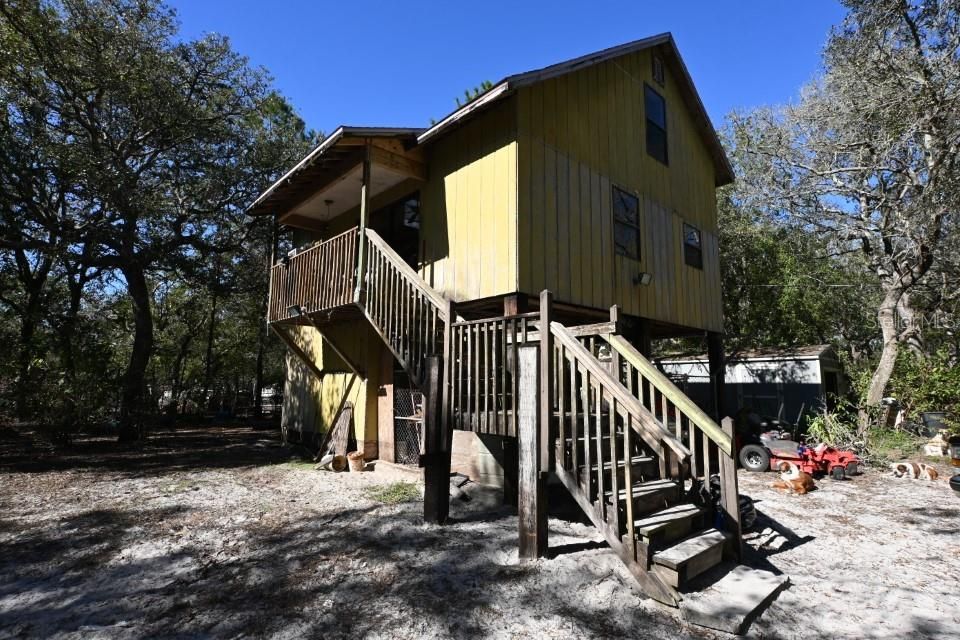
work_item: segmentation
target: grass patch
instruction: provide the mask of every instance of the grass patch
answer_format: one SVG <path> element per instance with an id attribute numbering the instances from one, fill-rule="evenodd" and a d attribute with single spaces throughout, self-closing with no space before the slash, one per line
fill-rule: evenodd
<path id="1" fill-rule="evenodd" d="M 417 484 L 409 482 L 395 482 L 384 485 L 378 485 L 367 488 L 365 491 L 366 496 L 371 499 L 386 504 L 396 504 L 416 501 L 421 498 L 421 493 Z"/>
<path id="2" fill-rule="evenodd" d="M 893 462 L 917 456 L 921 453 L 925 439 L 906 432 L 886 429 L 871 429 L 868 435 L 868 443 L 871 454 L 879 462 Z"/>

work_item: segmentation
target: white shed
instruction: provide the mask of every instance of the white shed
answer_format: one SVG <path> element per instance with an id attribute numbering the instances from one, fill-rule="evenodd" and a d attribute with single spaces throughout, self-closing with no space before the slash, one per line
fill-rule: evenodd
<path id="1" fill-rule="evenodd" d="M 799 421 L 800 417 L 817 411 L 826 406 L 832 408 L 836 398 L 846 393 L 848 387 L 837 354 L 830 345 L 814 345 L 787 350 L 781 349 L 765 349 L 739 353 L 727 359 L 725 370 L 725 399 L 727 412 L 732 414 L 746 407 L 761 414 L 775 416 L 791 421 Z M 697 356 L 661 359 L 657 364 L 677 385 L 707 410 L 711 410 L 709 366 L 707 356 Z"/>

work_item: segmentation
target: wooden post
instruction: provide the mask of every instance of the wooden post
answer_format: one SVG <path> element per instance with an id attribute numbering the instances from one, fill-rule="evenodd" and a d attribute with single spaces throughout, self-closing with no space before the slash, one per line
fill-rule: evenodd
<path id="1" fill-rule="evenodd" d="M 457 317 L 455 301 L 447 299 L 445 308 L 446 318 L 444 325 L 443 344 L 442 348 L 443 357 L 440 419 L 441 427 L 441 450 L 445 452 L 448 472 L 450 464 L 450 457 L 452 450 L 452 431 L 453 427 L 452 408 L 453 378 L 454 374 L 453 363 L 453 325 Z"/>
<path id="2" fill-rule="evenodd" d="M 541 452 L 546 448 L 541 441 L 541 408 L 539 403 L 543 395 L 543 386 L 539 368 L 540 360 L 538 350 L 543 348 L 542 341 L 540 346 L 525 346 L 519 348 L 519 396 L 517 406 L 518 415 L 519 493 L 518 515 L 519 527 L 519 556 L 522 561 L 543 557 L 548 549 L 545 480 L 541 465 Z"/>
<path id="3" fill-rule="evenodd" d="M 354 303 L 361 304 L 365 302 L 366 284 L 366 264 L 367 260 L 366 241 L 366 230 L 370 213 L 371 183 L 372 168 L 371 163 L 371 142 L 366 139 L 362 167 L 362 176 L 359 231 L 358 236 L 357 270 L 355 282 Z"/>
<path id="4" fill-rule="evenodd" d="M 714 409 L 714 419 L 719 421 L 726 416 L 725 397 L 725 360 L 722 333 L 708 332 L 707 337 L 709 368 Z"/>
<path id="5" fill-rule="evenodd" d="M 528 312 L 528 304 L 527 295 L 523 293 L 516 293 L 505 296 L 503 300 L 503 316 L 509 316 L 522 314 Z"/>
<path id="6" fill-rule="evenodd" d="M 652 340 L 650 322 L 647 318 L 640 318 L 636 324 L 636 333 L 635 344 L 638 350 L 644 357 L 649 359 L 652 355 Z"/>
<path id="7" fill-rule="evenodd" d="M 380 385 L 378 396 L 377 416 L 378 420 L 378 459 L 391 463 L 396 462 L 395 451 L 394 388 L 394 356 L 386 346 L 381 346 L 380 379 Z"/>
<path id="8" fill-rule="evenodd" d="M 420 466 L 424 468 L 425 491 L 424 496 L 424 521 L 440 524 L 445 522 L 449 514 L 449 490 L 451 458 L 449 446 L 444 447 L 446 422 L 442 415 L 442 394 L 441 390 L 442 370 L 441 358 L 435 356 L 431 356 L 426 359 L 424 381 L 424 454 L 420 460 Z"/>
<path id="9" fill-rule="evenodd" d="M 552 308 L 553 296 L 549 290 L 542 290 L 540 297 L 540 320 L 539 325 L 540 347 L 540 430 L 541 434 L 538 452 L 540 459 L 540 468 L 545 472 L 553 469 L 554 459 L 552 448 L 553 438 L 553 368 L 552 364 L 553 354 L 553 341 L 550 326 L 553 317 Z M 524 445 L 522 441 L 520 445 L 521 451 Z"/>
<path id="10" fill-rule="evenodd" d="M 736 471 L 735 444 L 733 455 L 728 455 L 722 451 L 719 452 L 721 491 L 721 504 L 725 517 L 726 528 L 732 537 L 730 547 L 738 560 L 742 558 L 742 533 L 740 519 L 738 485 Z M 734 422 L 732 418 L 726 416 L 721 423 L 721 428 L 733 441 L 734 435 Z"/>
<path id="11" fill-rule="evenodd" d="M 503 501 L 504 505 L 516 506 L 518 502 L 518 446 L 517 437 L 504 437 L 502 442 L 504 481 L 503 492 Z M 520 292 L 508 295 L 503 298 L 503 316 L 509 316 L 523 314 L 529 311 L 528 299 L 526 294 Z M 517 363 L 514 362 L 511 374 L 513 376 L 517 375 Z M 508 367 L 506 358 L 503 366 Z M 508 359 L 512 354 L 507 355 Z"/>

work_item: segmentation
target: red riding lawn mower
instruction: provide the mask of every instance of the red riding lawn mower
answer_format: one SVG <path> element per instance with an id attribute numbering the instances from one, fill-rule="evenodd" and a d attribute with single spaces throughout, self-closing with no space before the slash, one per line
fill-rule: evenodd
<path id="1" fill-rule="evenodd" d="M 749 414 L 738 421 L 736 439 L 740 463 L 743 468 L 752 472 L 761 472 L 777 468 L 780 463 L 786 461 L 797 465 L 800 470 L 815 476 L 829 475 L 834 481 L 858 474 L 861 462 L 858 456 L 852 451 L 837 449 L 824 444 L 810 446 L 792 439 L 791 433 L 783 428 L 790 426 L 778 419 L 760 416 L 756 414 Z"/>

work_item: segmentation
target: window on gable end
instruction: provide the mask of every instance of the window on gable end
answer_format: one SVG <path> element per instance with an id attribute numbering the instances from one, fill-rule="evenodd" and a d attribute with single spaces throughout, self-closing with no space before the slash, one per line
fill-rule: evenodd
<path id="1" fill-rule="evenodd" d="M 668 165 L 668 146 L 666 112 L 666 106 L 664 98 L 648 85 L 644 85 L 645 93 L 646 146 L 647 153 L 664 164 Z"/>

